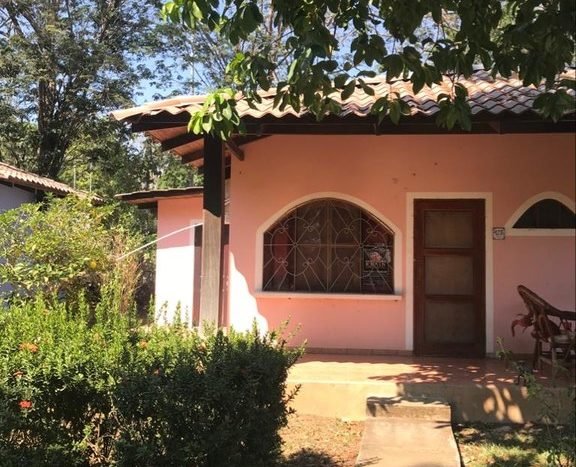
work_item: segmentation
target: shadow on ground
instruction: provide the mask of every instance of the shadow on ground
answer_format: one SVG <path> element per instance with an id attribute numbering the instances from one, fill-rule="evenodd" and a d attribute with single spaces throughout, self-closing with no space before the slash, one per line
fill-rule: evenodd
<path id="1" fill-rule="evenodd" d="M 317 451 L 309 449 L 303 449 L 286 457 L 280 462 L 279 467 L 344 467 L 344 464 L 337 460 L 336 460 L 326 453 L 321 451 Z"/>
<path id="2" fill-rule="evenodd" d="M 455 433 L 458 443 L 460 452 L 466 466 L 475 467 L 495 466 L 502 467 L 535 466 L 556 465 L 547 457 L 553 452 L 557 457 L 557 462 L 561 465 L 573 466 L 576 459 L 576 451 L 574 439 L 574 429 L 570 426 L 561 426 L 527 425 L 523 426 L 511 425 L 464 424 L 455 426 Z"/>

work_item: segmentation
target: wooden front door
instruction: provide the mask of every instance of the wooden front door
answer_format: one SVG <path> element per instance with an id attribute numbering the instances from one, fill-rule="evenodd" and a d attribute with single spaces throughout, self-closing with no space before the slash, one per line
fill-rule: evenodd
<path id="1" fill-rule="evenodd" d="M 414 342 L 416 355 L 428 355 L 482 357 L 485 353 L 485 211 L 484 200 L 470 199 L 437 200 L 422 199 L 414 201 Z"/>

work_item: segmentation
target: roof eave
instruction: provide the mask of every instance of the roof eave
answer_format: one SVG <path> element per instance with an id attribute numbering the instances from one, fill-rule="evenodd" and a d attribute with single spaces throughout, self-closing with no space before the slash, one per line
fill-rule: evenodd
<path id="1" fill-rule="evenodd" d="M 203 196 L 203 187 L 186 187 L 186 188 L 152 190 L 146 190 L 128 193 L 117 194 L 114 198 L 142 208 L 153 208 L 157 206 L 158 201 L 169 199 L 181 199 L 198 198 Z"/>

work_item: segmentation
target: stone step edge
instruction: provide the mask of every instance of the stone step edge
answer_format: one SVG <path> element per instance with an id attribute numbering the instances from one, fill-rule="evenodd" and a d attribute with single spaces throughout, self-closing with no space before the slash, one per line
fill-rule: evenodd
<path id="1" fill-rule="evenodd" d="M 408 400 L 401 397 L 385 397 L 369 396 L 366 401 L 366 416 L 369 418 L 400 418 L 430 420 L 451 422 L 451 407 L 446 401 L 438 400 Z"/>

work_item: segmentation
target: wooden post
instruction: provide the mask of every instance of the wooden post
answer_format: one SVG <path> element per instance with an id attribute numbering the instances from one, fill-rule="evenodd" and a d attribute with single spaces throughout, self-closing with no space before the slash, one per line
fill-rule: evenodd
<path id="1" fill-rule="evenodd" d="M 221 325 L 222 307 L 223 245 L 225 164 L 222 140 L 210 135 L 204 135 L 204 184 L 203 207 L 202 251 L 200 303 L 200 325 L 208 324 L 217 326 Z"/>

